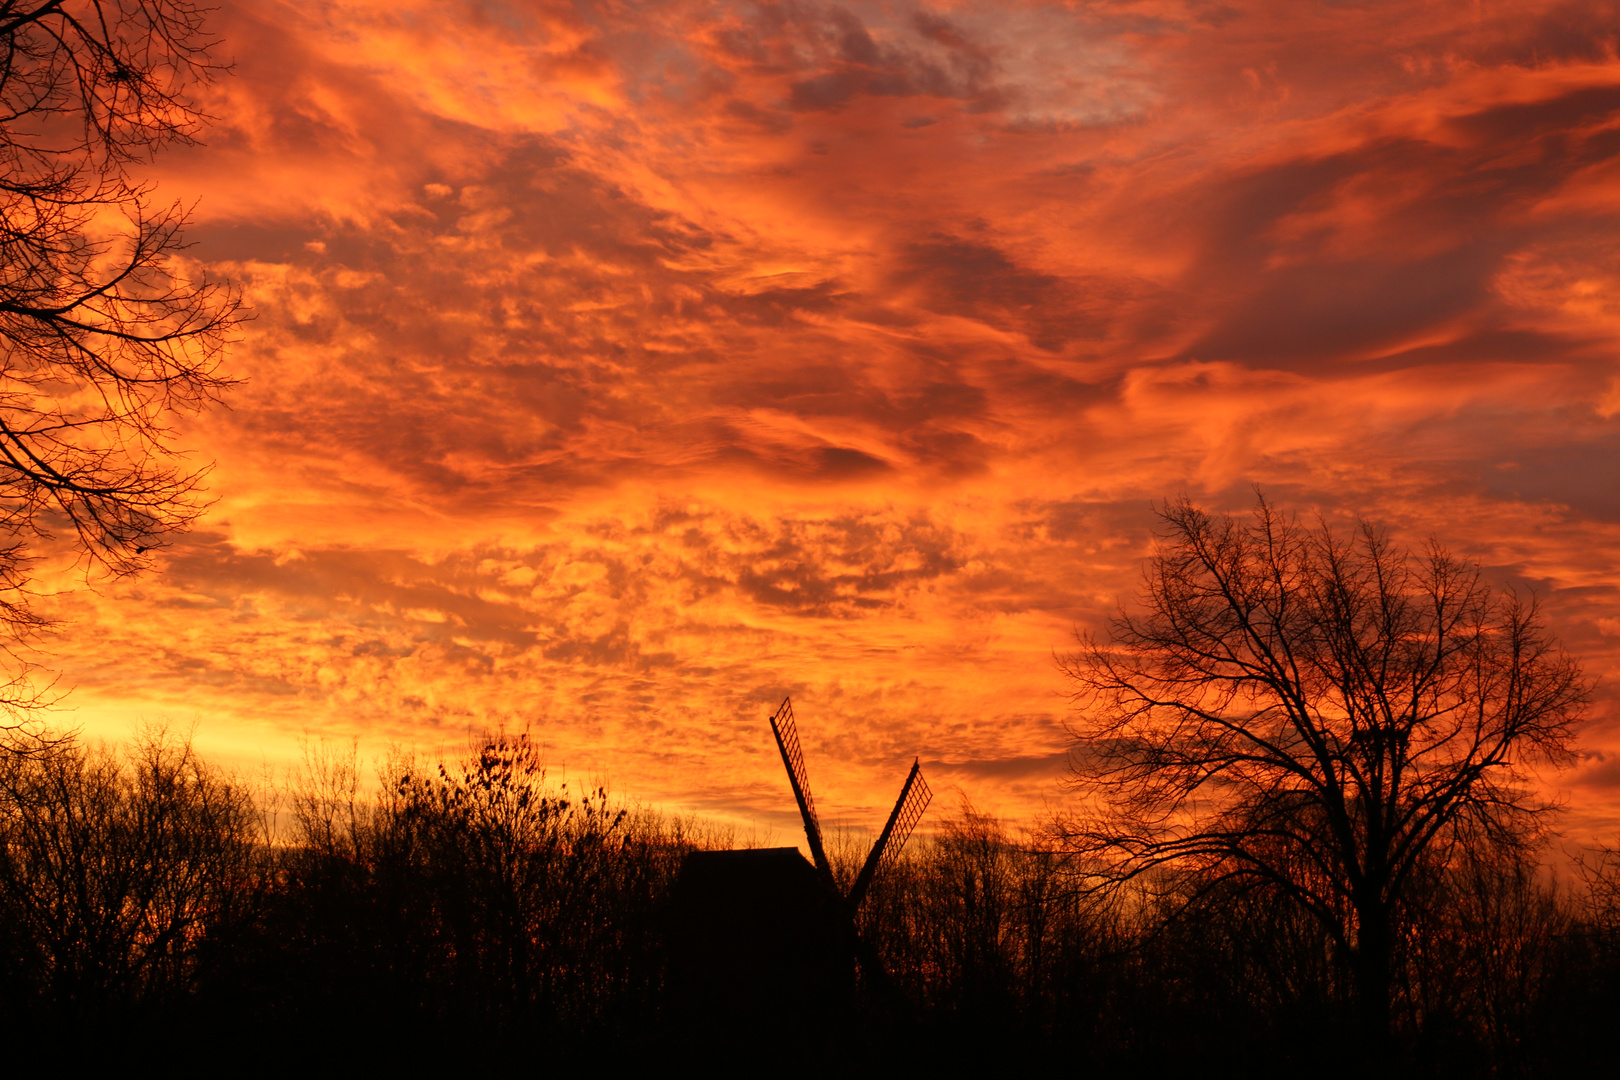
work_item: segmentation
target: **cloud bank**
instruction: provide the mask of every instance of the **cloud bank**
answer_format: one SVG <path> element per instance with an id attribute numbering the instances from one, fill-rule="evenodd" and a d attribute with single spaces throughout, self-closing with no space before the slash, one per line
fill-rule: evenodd
<path id="1" fill-rule="evenodd" d="M 76 683 L 80 722 L 111 731 L 136 716 L 199 720 L 199 737 L 240 755 L 286 754 L 299 733 L 457 747 L 469 728 L 530 725 L 557 762 L 659 803 L 793 828 L 763 716 L 793 693 L 820 802 L 829 815 L 866 825 L 882 813 L 911 757 L 987 809 L 1028 817 L 1062 795 L 1064 688 L 1051 657 L 1131 596 L 1153 533 L 1152 502 L 1181 494 L 1240 510 L 1260 483 L 1278 503 L 1342 523 L 1364 514 L 1413 544 L 1431 535 L 1544 601 L 1549 623 L 1595 676 L 1620 664 L 1620 366 L 1620 83 L 1615 4 L 988 3 L 984 4 L 289 2 L 224 6 L 216 20 L 237 72 L 212 90 L 208 144 L 159 159 L 161 190 L 198 202 L 192 256 L 241 282 L 257 315 L 234 359 L 247 383 L 224 410 L 187 424 L 187 442 L 217 461 L 214 511 L 156 578 L 56 601 L 68 627 L 54 661 Z M 1620 825 L 1620 724 L 1601 685 L 1585 766 L 1562 778 L 1580 830 Z"/>

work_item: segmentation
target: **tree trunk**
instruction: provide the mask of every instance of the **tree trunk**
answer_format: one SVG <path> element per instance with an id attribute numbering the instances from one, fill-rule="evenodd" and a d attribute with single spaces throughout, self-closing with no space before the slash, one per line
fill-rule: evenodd
<path id="1" fill-rule="evenodd" d="M 1388 906 L 1380 899 L 1375 899 L 1357 907 L 1358 939 L 1353 958 L 1357 1010 L 1363 1052 L 1369 1065 L 1381 1067 L 1391 1064 L 1392 1045 L 1391 1034 L 1391 960 L 1393 948 L 1393 933 Z"/>

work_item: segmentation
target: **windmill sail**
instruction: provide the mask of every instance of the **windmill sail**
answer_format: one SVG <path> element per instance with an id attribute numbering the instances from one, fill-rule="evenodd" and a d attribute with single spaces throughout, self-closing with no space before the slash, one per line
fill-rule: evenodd
<path id="1" fill-rule="evenodd" d="M 921 774 L 919 761 L 915 760 L 890 816 L 867 858 L 847 900 L 851 912 L 858 910 L 878 870 L 891 864 L 897 859 L 906 841 L 931 800 L 932 793 Z"/>
<path id="2" fill-rule="evenodd" d="M 806 836 L 816 868 L 830 884 L 833 879 L 830 863 L 825 852 L 808 780 L 807 772 L 794 720 L 790 698 L 785 698 L 781 706 L 769 719 L 803 820 Z"/>

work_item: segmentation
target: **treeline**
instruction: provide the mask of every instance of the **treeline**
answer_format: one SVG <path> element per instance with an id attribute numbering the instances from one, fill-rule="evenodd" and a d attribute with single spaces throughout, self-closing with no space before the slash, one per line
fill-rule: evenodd
<path id="1" fill-rule="evenodd" d="M 491 740 L 467 761 L 426 769 L 403 757 L 385 764 L 380 792 L 366 796 L 355 758 L 317 748 L 289 790 L 255 789 L 212 767 L 183 742 L 154 734 L 123 750 L 68 743 L 0 759 L 3 858 L 0 862 L 0 993 L 8 1022 L 71 1040 L 78 1031 L 117 1044 L 154 1033 L 296 1057 L 300 1047 L 349 1047 L 358 1053 L 448 1053 L 462 1061 L 523 1058 L 541 1044 L 552 1054 L 632 1041 L 658 1015 L 662 965 L 659 915 L 685 850 L 713 842 L 679 820 L 613 805 L 603 791 L 548 784 L 537 749 L 524 738 Z"/>
<path id="2" fill-rule="evenodd" d="M 1008 1053 L 1036 1067 L 1068 1062 L 1100 1074 L 1272 1075 L 1295 1069 L 1317 1076 L 1367 1075 L 1354 1008 L 1352 971 L 1321 926 L 1283 894 L 1220 886 L 1191 874 L 1145 882 L 1133 893 L 1105 899 L 1073 888 L 1065 857 L 1013 838 L 993 819 L 965 811 L 950 819 L 890 876 L 863 921 L 927 1046 L 944 1062 Z M 1569 881 L 1557 881 L 1528 849 L 1458 850 L 1409 889 L 1397 968 L 1396 1040 L 1402 1067 L 1413 1076 L 1541 1076 L 1607 1059 L 1607 1031 L 1620 1007 L 1620 863 L 1612 852 L 1589 854 Z"/>
<path id="3" fill-rule="evenodd" d="M 692 1047 L 675 1024 L 666 982 L 670 899 L 686 852 L 731 843 L 725 834 L 615 803 L 605 792 L 548 783 L 537 750 L 523 738 L 494 738 L 464 761 L 428 767 L 404 757 L 384 765 L 380 794 L 365 795 L 354 757 L 316 752 L 292 789 L 274 798 L 207 764 L 182 742 L 154 735 L 119 750 L 68 743 L 0 759 L 0 1009 L 28 1046 L 84 1050 L 150 1044 L 298 1062 L 319 1048 L 373 1060 L 443 1058 L 461 1065 L 643 1064 L 725 1046 Z M 1106 901 L 1078 890 L 1062 856 L 1011 836 L 997 822 L 966 809 L 940 821 L 876 885 L 862 913 L 862 933 L 884 959 L 885 978 L 862 977 L 843 1030 L 804 1033 L 844 1054 L 959 1070 L 977 1062 L 1105 1073 L 1123 1069 L 1231 1074 L 1307 1067 L 1316 1075 L 1346 1072 L 1355 1060 L 1347 971 L 1319 928 L 1281 898 L 1166 878 Z M 1412 1069 L 1429 1076 L 1541 1075 L 1588 1060 L 1620 1003 L 1620 871 L 1600 855 L 1577 881 L 1554 882 L 1526 851 L 1458 852 L 1411 890 L 1399 969 L 1399 1040 Z M 839 862 L 849 874 L 859 852 L 849 843 Z"/>

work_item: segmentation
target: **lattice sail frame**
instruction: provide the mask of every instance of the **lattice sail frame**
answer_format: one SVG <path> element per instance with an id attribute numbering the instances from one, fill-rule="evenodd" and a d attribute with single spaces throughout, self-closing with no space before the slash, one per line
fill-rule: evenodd
<path id="1" fill-rule="evenodd" d="M 931 799 L 931 793 L 921 775 L 920 762 L 914 760 L 894 807 L 867 857 L 847 899 L 852 914 L 858 912 L 871 885 L 881 871 L 892 864 Z"/>
<path id="2" fill-rule="evenodd" d="M 790 698 L 786 698 L 769 720 L 801 811 L 807 838 L 816 867 L 830 882 L 832 878 L 830 861 L 826 856 L 804 758 L 793 714 Z"/>
<path id="3" fill-rule="evenodd" d="M 932 792 L 922 774 L 919 761 L 914 761 L 914 779 L 896 816 L 895 825 L 879 861 L 878 873 L 885 871 L 898 859 L 907 840 L 932 800 Z"/>
<path id="4" fill-rule="evenodd" d="M 808 783 L 808 777 L 790 699 L 783 701 L 777 712 L 769 718 L 793 781 L 802 794 L 811 817 L 815 817 L 815 807 Z"/>

